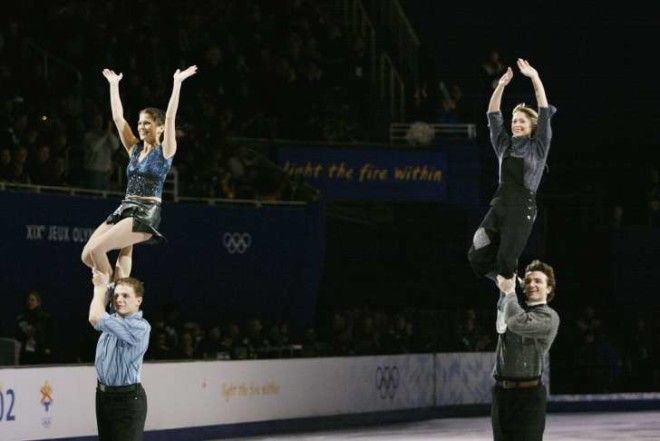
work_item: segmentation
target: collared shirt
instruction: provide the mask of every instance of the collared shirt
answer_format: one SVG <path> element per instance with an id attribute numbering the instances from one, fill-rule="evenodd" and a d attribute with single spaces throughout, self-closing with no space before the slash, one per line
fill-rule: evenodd
<path id="1" fill-rule="evenodd" d="M 502 311 L 502 319 L 505 324 L 504 332 L 499 334 L 496 352 L 496 362 L 493 375 L 499 380 L 528 380 L 540 378 L 546 356 L 557 334 L 560 321 L 558 314 L 545 303 L 530 305 L 525 310 L 519 303 L 516 295 L 507 295 L 502 297 L 499 307 Z"/>
<path id="2" fill-rule="evenodd" d="M 151 327 L 144 318 L 141 310 L 129 316 L 122 317 L 115 313 L 111 315 L 105 312 L 94 328 L 102 332 L 97 343 L 95 362 L 98 381 L 106 386 L 119 386 L 139 383 L 144 355 L 148 346 Z"/>
<path id="3" fill-rule="evenodd" d="M 537 127 L 533 137 L 511 137 L 504 128 L 504 120 L 501 111 L 487 113 L 490 132 L 491 143 L 498 158 L 499 164 L 499 183 L 502 184 L 502 167 L 503 159 L 507 156 L 523 159 L 524 167 L 522 187 L 534 193 L 538 190 L 546 162 L 552 138 L 551 119 L 557 110 L 555 106 L 550 105 L 546 107 L 540 107 L 539 110 Z"/>

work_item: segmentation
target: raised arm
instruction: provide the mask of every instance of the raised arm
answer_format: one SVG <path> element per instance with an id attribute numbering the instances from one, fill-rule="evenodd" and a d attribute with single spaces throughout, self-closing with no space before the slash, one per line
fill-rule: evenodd
<path id="1" fill-rule="evenodd" d="M 93 297 L 89 309 L 89 316 L 88 318 L 91 325 L 96 328 L 97 324 L 106 312 L 107 296 L 109 277 L 108 275 L 99 271 L 95 268 L 93 268 L 93 276 L 92 280 L 94 289 Z"/>
<path id="2" fill-rule="evenodd" d="M 525 311 L 518 302 L 516 294 L 516 275 L 507 280 L 498 274 L 496 283 L 503 296 L 501 300 L 501 306 L 503 310 L 503 320 L 505 328 L 516 334 L 526 337 L 543 338 L 549 336 L 552 332 L 553 328 L 557 326 L 557 320 L 549 310 L 545 310 Z"/>
<path id="3" fill-rule="evenodd" d="M 519 67 L 521 73 L 531 79 L 534 88 L 537 104 L 539 108 L 546 108 L 549 106 L 543 84 L 537 71 L 529 64 L 527 60 L 519 58 L 517 61 L 518 69 Z"/>
<path id="4" fill-rule="evenodd" d="M 488 109 L 488 112 L 495 112 L 500 111 L 501 102 L 502 96 L 504 89 L 509 83 L 513 76 L 513 71 L 509 66 L 506 71 L 500 79 L 490 98 Z"/>
<path id="5" fill-rule="evenodd" d="M 123 108 L 119 92 L 119 81 L 123 78 L 123 74 L 117 74 L 113 71 L 109 69 L 104 69 L 103 72 L 104 77 L 108 80 L 110 87 L 110 96 L 112 115 L 113 120 L 118 130 L 119 136 L 123 146 L 130 155 L 132 149 L 139 141 L 131 130 L 130 126 L 125 119 L 123 113 Z"/>
<path id="6" fill-rule="evenodd" d="M 171 96 L 166 111 L 164 133 L 162 145 L 164 158 L 168 159 L 173 156 L 176 152 L 177 145 L 176 138 L 175 120 L 178 107 L 181 87 L 182 82 L 187 78 L 195 74 L 198 66 L 194 65 L 181 72 L 178 68 L 173 77 L 173 87 Z"/>

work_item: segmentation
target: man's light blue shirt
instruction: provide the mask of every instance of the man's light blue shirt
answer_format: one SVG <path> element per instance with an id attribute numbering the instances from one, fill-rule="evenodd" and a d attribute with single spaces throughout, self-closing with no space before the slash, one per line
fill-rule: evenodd
<path id="1" fill-rule="evenodd" d="M 95 362 L 98 381 L 107 386 L 120 386 L 139 383 L 144 355 L 148 347 L 151 327 L 143 317 L 142 310 L 122 318 L 117 313 L 111 314 L 105 312 L 94 328 L 102 332 L 97 343 Z"/>

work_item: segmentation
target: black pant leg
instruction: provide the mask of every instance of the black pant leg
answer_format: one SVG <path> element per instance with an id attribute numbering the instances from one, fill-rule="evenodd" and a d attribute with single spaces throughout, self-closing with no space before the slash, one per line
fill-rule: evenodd
<path id="1" fill-rule="evenodd" d="M 113 441 L 142 441 L 147 411 L 147 398 L 144 390 L 141 386 L 137 391 L 127 394 L 122 394 L 121 406 L 116 409 L 116 413 L 113 419 L 113 425 L 112 429 L 113 435 Z"/>
<path id="2" fill-rule="evenodd" d="M 138 390 L 132 392 L 122 393 L 97 392 L 97 423 L 99 431 L 99 441 L 142 441 L 147 411 L 147 398 L 144 389 L 140 386 Z"/>
<path id="3" fill-rule="evenodd" d="M 491 418 L 491 421 L 494 441 L 504 441 L 505 439 L 502 423 L 501 417 L 503 408 L 505 407 L 504 398 L 502 394 L 498 393 L 498 389 L 494 386 L 492 389 Z M 504 422 L 505 427 L 507 422 Z"/>
<path id="4" fill-rule="evenodd" d="M 545 427 L 546 403 L 546 390 L 544 386 L 538 386 L 533 388 L 503 389 L 495 387 L 493 391 L 493 403 L 491 409 L 491 416 L 494 440 L 499 441 L 542 441 Z"/>
<path id="5" fill-rule="evenodd" d="M 112 441 L 111 421 L 109 419 L 111 409 L 108 410 L 109 404 L 105 398 L 104 394 L 96 390 L 96 416 L 99 441 Z"/>
<path id="6" fill-rule="evenodd" d="M 472 244 L 468 251 L 468 260 L 474 272 L 478 276 L 486 276 L 492 278 L 497 274 L 495 271 L 496 258 L 500 242 L 499 225 L 499 207 L 492 206 L 488 211 L 474 234 Z"/>
<path id="7" fill-rule="evenodd" d="M 530 203 L 529 205 L 516 205 L 503 207 L 504 211 L 500 231 L 500 243 L 496 258 L 495 271 L 499 274 L 506 278 L 512 277 L 517 271 L 518 260 L 524 249 L 531 233 L 536 215 L 536 206 Z"/>

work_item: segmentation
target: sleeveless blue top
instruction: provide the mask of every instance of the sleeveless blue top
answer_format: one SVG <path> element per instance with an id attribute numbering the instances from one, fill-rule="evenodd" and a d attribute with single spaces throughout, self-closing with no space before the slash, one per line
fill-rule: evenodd
<path id="1" fill-rule="evenodd" d="M 151 151 L 147 155 L 141 162 L 138 159 L 144 147 L 144 142 L 139 142 L 132 150 L 127 168 L 127 172 L 128 182 L 126 192 L 127 195 L 161 197 L 163 187 L 167 174 L 171 168 L 173 157 L 165 159 L 162 149 L 162 145 L 158 145 Z"/>

